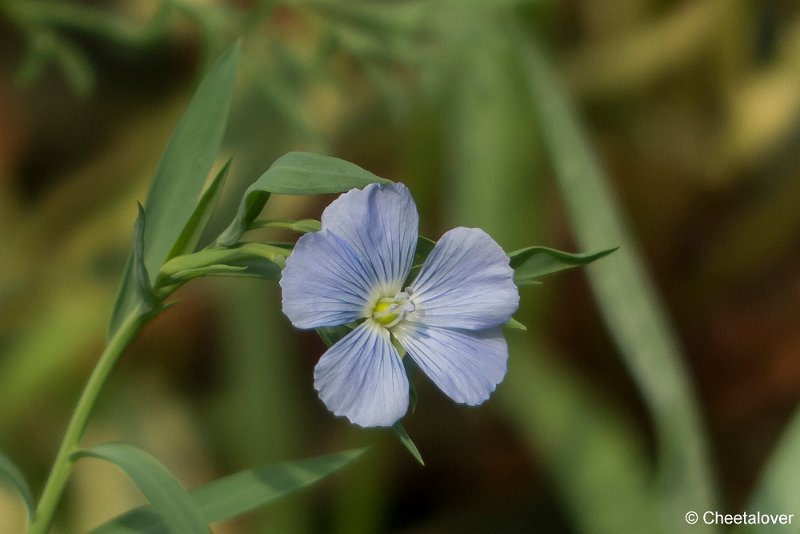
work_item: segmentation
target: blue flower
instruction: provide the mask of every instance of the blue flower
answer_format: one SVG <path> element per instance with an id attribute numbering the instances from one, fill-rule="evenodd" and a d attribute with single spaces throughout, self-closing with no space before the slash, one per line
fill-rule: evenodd
<path id="1" fill-rule="evenodd" d="M 414 281 L 404 286 L 411 270 L 418 237 L 418 215 L 414 201 L 403 183 L 385 185 L 371 184 L 362 190 L 354 189 L 334 200 L 322 214 L 322 231 L 300 237 L 282 272 L 283 311 L 296 327 L 306 329 L 362 322 L 324 353 L 314 370 L 315 387 L 324 403 L 334 414 L 347 417 L 351 422 L 364 427 L 391 426 L 407 412 L 409 401 L 409 382 L 393 337 L 415 363 L 445 394 L 458 403 L 477 406 L 486 400 L 506 375 L 508 351 L 501 329 L 518 307 L 519 297 L 508 258 L 498 244 L 480 229 L 457 227 L 445 233 L 427 257 Z"/>

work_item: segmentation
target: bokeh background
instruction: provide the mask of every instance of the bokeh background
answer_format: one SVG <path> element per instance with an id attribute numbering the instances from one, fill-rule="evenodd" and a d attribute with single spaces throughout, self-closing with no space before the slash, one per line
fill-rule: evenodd
<path id="1" fill-rule="evenodd" d="M 540 286 L 523 288 L 519 318 L 530 330 L 509 332 L 510 373 L 488 404 L 476 409 L 455 406 L 421 378 L 419 409 L 404 422 L 428 464 L 421 468 L 389 432 L 355 429 L 327 412 L 312 388 L 312 368 L 325 347 L 313 334 L 295 331 L 283 316 L 275 283 L 232 279 L 196 280 L 178 292 L 179 303 L 150 324 L 115 370 L 84 441 L 128 440 L 152 452 L 190 487 L 250 466 L 372 444 L 368 455 L 323 483 L 243 518 L 214 526 L 214 532 L 337 533 L 566 533 L 681 532 L 684 513 L 694 506 L 735 513 L 744 510 L 792 421 L 800 390 L 800 5 L 791 0 L 478 0 L 106 1 L 2 0 L 0 4 L 0 448 L 16 460 L 39 491 L 78 393 L 103 346 L 106 327 L 132 233 L 137 200 L 143 200 L 162 149 L 205 68 L 229 44 L 243 36 L 243 55 L 232 114 L 220 161 L 233 157 L 233 171 L 208 239 L 228 223 L 243 189 L 288 149 L 318 151 L 348 159 L 381 176 L 407 183 L 418 202 L 423 233 L 435 239 L 451 226 L 483 226 L 508 250 L 536 244 L 576 251 L 620 245 L 620 251 L 594 266 L 553 276 Z M 81 460 L 60 515 L 59 533 L 82 532 L 143 501 L 135 488 L 113 465 Z M 332 197 L 272 197 L 266 209 L 269 217 L 316 217 Z M 3 486 L 0 490 L 0 533 L 22 532 L 25 513 L 14 495 Z M 800 482 L 782 493 L 795 507 L 764 512 L 799 513 Z"/>

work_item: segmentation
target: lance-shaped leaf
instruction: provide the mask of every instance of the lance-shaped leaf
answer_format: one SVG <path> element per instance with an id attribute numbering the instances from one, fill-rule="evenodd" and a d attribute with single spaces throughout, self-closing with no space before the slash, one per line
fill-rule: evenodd
<path id="1" fill-rule="evenodd" d="M 314 483 L 347 465 L 363 453 L 364 449 L 345 451 L 298 461 L 258 467 L 233 474 L 191 491 L 191 497 L 203 513 L 206 520 L 211 523 L 232 518 L 264 505 Z M 95 529 L 91 534 L 119 534 L 136 532 L 142 534 L 162 534 L 167 533 L 165 522 L 160 519 L 153 506 L 145 506 L 130 511 Z"/>
<path id="2" fill-rule="evenodd" d="M 751 512 L 757 511 L 766 514 L 774 515 L 791 513 L 796 510 L 799 499 L 797 475 L 800 470 L 800 410 L 798 410 L 789 422 L 787 426 L 765 465 L 748 505 L 745 509 Z M 785 532 L 795 534 L 800 533 L 800 528 L 796 525 L 777 527 L 773 524 L 738 526 L 732 531 L 738 534 L 768 534 L 772 532 Z"/>
<path id="3" fill-rule="evenodd" d="M 190 218 L 187 222 L 182 232 L 174 244 L 168 256 L 170 258 L 193 252 L 195 248 L 219 198 L 224 183 L 230 168 L 231 160 L 230 158 L 204 190 Z"/>
<path id="4" fill-rule="evenodd" d="M 537 283 L 538 279 L 546 275 L 591 263 L 613 252 L 617 248 L 611 248 L 597 252 L 577 254 L 573 254 L 549 248 L 536 246 L 525 248 L 509 253 L 510 263 L 514 271 L 514 282 L 518 285 L 524 285 Z"/>
<path id="5" fill-rule="evenodd" d="M 420 465 L 425 466 L 425 464 L 420 452 L 407 432 L 404 427 L 400 422 L 396 422 L 391 428 L 393 432 L 407 450 Z"/>
<path id="6" fill-rule="evenodd" d="M 131 254 L 131 273 L 132 287 L 134 291 L 132 298 L 142 305 L 142 309 L 148 311 L 157 308 L 158 300 L 153 290 L 144 260 L 144 237 L 146 230 L 146 212 L 142 206 L 138 205 L 138 215 L 135 227 L 132 253 Z"/>
<path id="7" fill-rule="evenodd" d="M 390 181 L 379 177 L 355 164 L 333 157 L 314 153 L 290 152 L 280 158 L 246 190 L 238 211 L 233 222 L 220 236 L 217 241 L 220 245 L 231 246 L 237 242 L 262 210 L 271 193 L 294 195 L 304 195 L 340 193 L 356 188 L 362 188 L 371 183 L 390 183 Z"/>
<path id="8" fill-rule="evenodd" d="M 659 460 L 657 475 L 662 493 L 663 512 L 672 533 L 685 527 L 683 516 L 687 510 L 714 510 L 717 490 L 712 477 L 707 443 L 698 402 L 684 355 L 647 271 L 626 218 L 608 179 L 596 159 L 575 112 L 546 57 L 543 47 L 514 31 L 515 47 L 521 54 L 521 63 L 540 128 L 578 242 L 587 249 L 619 245 L 620 251 L 586 271 L 600 309 L 637 386 L 649 408 L 657 441 Z M 691 528 L 697 532 L 710 532 L 712 527 L 701 522 Z"/>
<path id="9" fill-rule="evenodd" d="M 220 145 L 224 133 L 234 86 L 239 50 L 238 44 L 230 48 L 212 68 L 201 83 L 170 139 L 161 158 L 145 204 L 148 222 L 144 237 L 144 262 L 153 284 L 161 265 L 177 252 L 175 247 L 191 220 L 201 198 L 200 194 Z M 114 332 L 124 318 L 135 306 L 134 289 L 132 283 L 131 265 L 129 260 L 118 294 L 110 326 L 110 333 Z"/>
<path id="10" fill-rule="evenodd" d="M 26 507 L 29 519 L 33 520 L 35 508 L 33 497 L 25 477 L 22 472 L 10 458 L 0 452 L 0 481 L 6 481 L 15 489 L 22 499 Z"/>
<path id="11" fill-rule="evenodd" d="M 166 468 L 147 452 L 128 444 L 120 443 L 108 443 L 74 453 L 73 458 L 92 457 L 108 461 L 120 467 L 131 479 L 150 502 L 153 508 L 171 533 L 178 534 L 205 534 L 209 532 L 205 515 L 201 508 L 180 483 Z"/>

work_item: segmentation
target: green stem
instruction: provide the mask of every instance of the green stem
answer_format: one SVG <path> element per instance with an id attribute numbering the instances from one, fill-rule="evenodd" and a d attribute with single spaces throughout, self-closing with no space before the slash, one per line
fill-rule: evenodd
<path id="1" fill-rule="evenodd" d="M 90 377 L 82 393 L 65 434 L 38 504 L 35 517 L 29 526 L 28 534 L 47 534 L 71 473 L 73 465 L 72 454 L 78 450 L 79 446 L 98 396 L 119 358 L 135 338 L 145 323 L 153 317 L 152 313 L 135 310 L 123 322 L 109 341 Z"/>

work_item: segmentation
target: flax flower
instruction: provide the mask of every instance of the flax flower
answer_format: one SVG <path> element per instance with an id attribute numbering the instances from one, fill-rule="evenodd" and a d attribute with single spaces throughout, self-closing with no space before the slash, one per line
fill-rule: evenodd
<path id="1" fill-rule="evenodd" d="M 283 311 L 297 328 L 307 329 L 348 324 L 354 329 L 326 351 L 315 367 L 315 387 L 328 409 L 362 427 L 391 426 L 406 413 L 409 403 L 409 382 L 401 358 L 408 357 L 453 401 L 473 406 L 484 402 L 506 375 L 508 348 L 501 329 L 518 307 L 519 297 L 508 258 L 498 244 L 480 229 L 457 227 L 444 234 L 423 263 L 416 278 L 407 285 L 418 238 L 418 215 L 412 196 L 402 183 L 385 185 L 374 184 L 345 193 L 324 209 L 321 232 L 305 234 L 298 241 L 281 276 Z M 399 352 L 392 338 L 404 349 Z"/>

